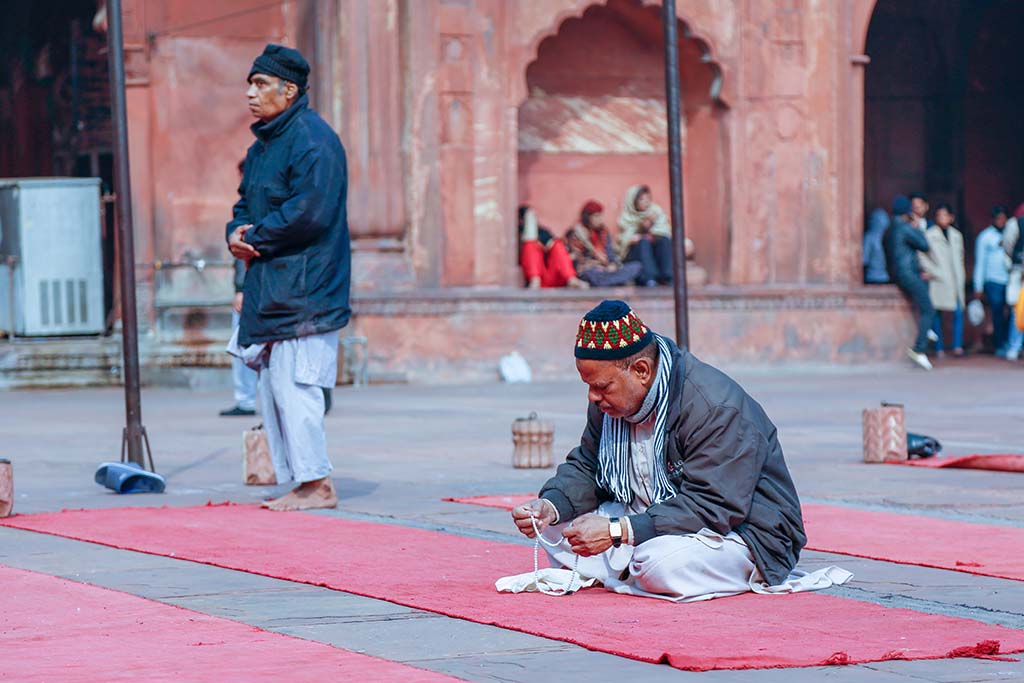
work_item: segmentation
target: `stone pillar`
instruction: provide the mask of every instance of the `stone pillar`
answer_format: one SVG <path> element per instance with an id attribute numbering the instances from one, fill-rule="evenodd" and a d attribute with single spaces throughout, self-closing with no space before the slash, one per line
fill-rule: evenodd
<path id="1" fill-rule="evenodd" d="M 354 287 L 362 288 L 411 285 L 412 272 L 405 255 L 408 224 L 406 163 L 403 152 L 403 86 L 404 82 L 401 14 L 404 4 L 398 0 L 346 0 L 338 3 L 325 3 L 323 24 L 332 31 L 321 53 L 327 60 L 319 65 L 330 72 L 318 82 L 330 85 L 331 94 L 320 98 L 325 115 L 338 132 L 347 150 L 349 176 L 348 199 L 348 219 L 353 242 Z"/>
<path id="2" fill-rule="evenodd" d="M 445 237 L 442 231 L 444 220 L 440 145 L 442 113 L 438 88 L 441 48 L 440 15 L 437 3 L 420 0 L 402 0 L 400 14 L 402 26 L 403 72 L 405 76 L 403 138 L 406 166 L 406 199 L 410 218 L 409 255 L 418 285 L 429 288 L 440 286 L 444 267 L 443 258 Z"/>
<path id="3" fill-rule="evenodd" d="M 150 75 L 149 51 L 146 36 L 146 3 L 142 0 L 124 0 L 122 23 L 123 29 L 130 167 L 132 198 L 132 215 L 136 264 L 151 264 L 155 258 L 154 206 L 152 166 Z M 144 335 L 152 330 L 155 319 L 155 285 L 153 267 L 136 267 L 136 294 L 139 335 Z"/>
<path id="4" fill-rule="evenodd" d="M 440 29 L 440 62 L 438 70 L 438 84 L 440 119 L 440 143 L 441 191 L 443 222 L 442 285 L 474 285 L 476 268 L 476 237 L 474 229 L 475 191 L 474 181 L 475 129 L 474 74 L 482 59 L 473 26 L 473 8 L 470 3 L 449 3 L 442 0 L 439 7 Z"/>
<path id="5" fill-rule="evenodd" d="M 744 73 L 736 107 L 734 195 L 734 238 L 732 247 L 731 280 L 739 284 L 845 284 L 852 280 L 845 251 L 852 248 L 841 226 L 845 221 L 836 198 L 839 171 L 836 84 L 835 52 L 843 43 L 836 40 L 837 14 L 831 4 L 820 5 L 802 0 L 781 0 L 775 3 L 745 2 L 741 24 L 743 32 L 741 66 Z"/>

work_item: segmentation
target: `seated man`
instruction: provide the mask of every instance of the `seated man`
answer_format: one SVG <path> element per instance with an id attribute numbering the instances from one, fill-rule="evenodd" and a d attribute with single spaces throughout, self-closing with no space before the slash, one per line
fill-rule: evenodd
<path id="1" fill-rule="evenodd" d="M 548 550 L 554 566 L 576 567 L 582 580 L 596 579 L 609 591 L 681 601 L 701 600 L 747 592 L 788 592 L 825 587 L 850 578 L 845 571 L 828 568 L 807 576 L 793 571 L 806 540 L 799 501 L 772 423 L 760 407 L 734 380 L 649 330 L 624 301 L 604 301 L 581 320 L 575 347 L 577 370 L 588 387 L 589 417 L 580 443 L 541 490 L 540 498 L 513 509 L 512 516 L 521 533 L 534 538 L 534 523 L 552 547 Z"/>

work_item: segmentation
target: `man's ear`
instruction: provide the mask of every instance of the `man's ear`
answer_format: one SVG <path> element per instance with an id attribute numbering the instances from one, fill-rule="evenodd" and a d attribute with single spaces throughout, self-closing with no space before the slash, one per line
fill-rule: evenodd
<path id="1" fill-rule="evenodd" d="M 653 366 L 649 358 L 639 358 L 632 364 L 631 369 L 643 383 L 647 383 L 653 375 Z"/>
<path id="2" fill-rule="evenodd" d="M 289 81 L 285 83 L 285 92 L 287 99 L 291 100 L 295 100 L 298 95 L 298 86 L 294 83 Z"/>

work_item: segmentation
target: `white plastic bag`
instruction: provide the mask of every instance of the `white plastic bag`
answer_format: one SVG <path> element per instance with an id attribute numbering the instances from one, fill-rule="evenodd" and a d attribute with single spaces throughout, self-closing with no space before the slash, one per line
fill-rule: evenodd
<path id="1" fill-rule="evenodd" d="M 532 372 L 525 358 L 516 351 L 514 351 L 500 358 L 499 365 L 499 370 L 502 380 L 507 383 L 530 383 L 532 380 Z"/>
<path id="2" fill-rule="evenodd" d="M 976 327 L 982 324 L 985 318 L 985 312 L 984 307 L 981 301 L 976 298 L 968 303 L 966 312 L 968 320 L 972 326 Z"/>

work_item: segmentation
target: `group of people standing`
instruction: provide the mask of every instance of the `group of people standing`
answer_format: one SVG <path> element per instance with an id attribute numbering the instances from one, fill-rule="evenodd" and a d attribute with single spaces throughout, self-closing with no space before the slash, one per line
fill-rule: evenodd
<path id="1" fill-rule="evenodd" d="M 672 284 L 672 267 L 671 226 L 663 209 L 653 202 L 651 190 L 646 184 L 629 187 L 618 220 L 618 232 L 614 238 L 605 220 L 603 204 L 595 200 L 588 200 L 581 209 L 579 220 L 560 238 L 539 224 L 533 210 L 527 206 L 519 207 L 520 264 L 527 287 L 532 289 L 544 287 L 571 287 L 580 288 L 637 285 L 649 287 Z M 687 257 L 692 251 L 692 243 L 687 239 Z"/>
<path id="2" fill-rule="evenodd" d="M 864 275 L 866 284 L 894 282 L 913 302 L 918 314 L 918 332 L 913 346 L 907 349 L 908 356 L 918 365 L 930 371 L 929 345 L 933 343 L 936 355 L 942 358 L 948 350 L 955 356 L 964 356 L 964 311 L 975 325 L 984 319 L 984 304 L 988 306 L 992 321 L 992 343 L 997 356 L 1015 361 L 1019 358 L 1024 341 L 1024 333 L 1016 327 L 1012 307 L 1019 295 L 1024 247 L 1019 221 L 1024 217 L 1024 204 L 1020 205 L 1011 217 L 1004 206 L 993 206 L 990 212 L 991 223 L 976 237 L 972 283 L 972 301 L 968 305 L 964 236 L 954 225 L 956 217 L 951 205 L 940 204 L 929 220 L 929 203 L 921 194 L 894 198 L 891 219 L 883 209 L 876 209 L 871 215 L 863 246 Z M 952 341 L 947 344 L 943 334 L 944 316 L 951 323 Z"/>

